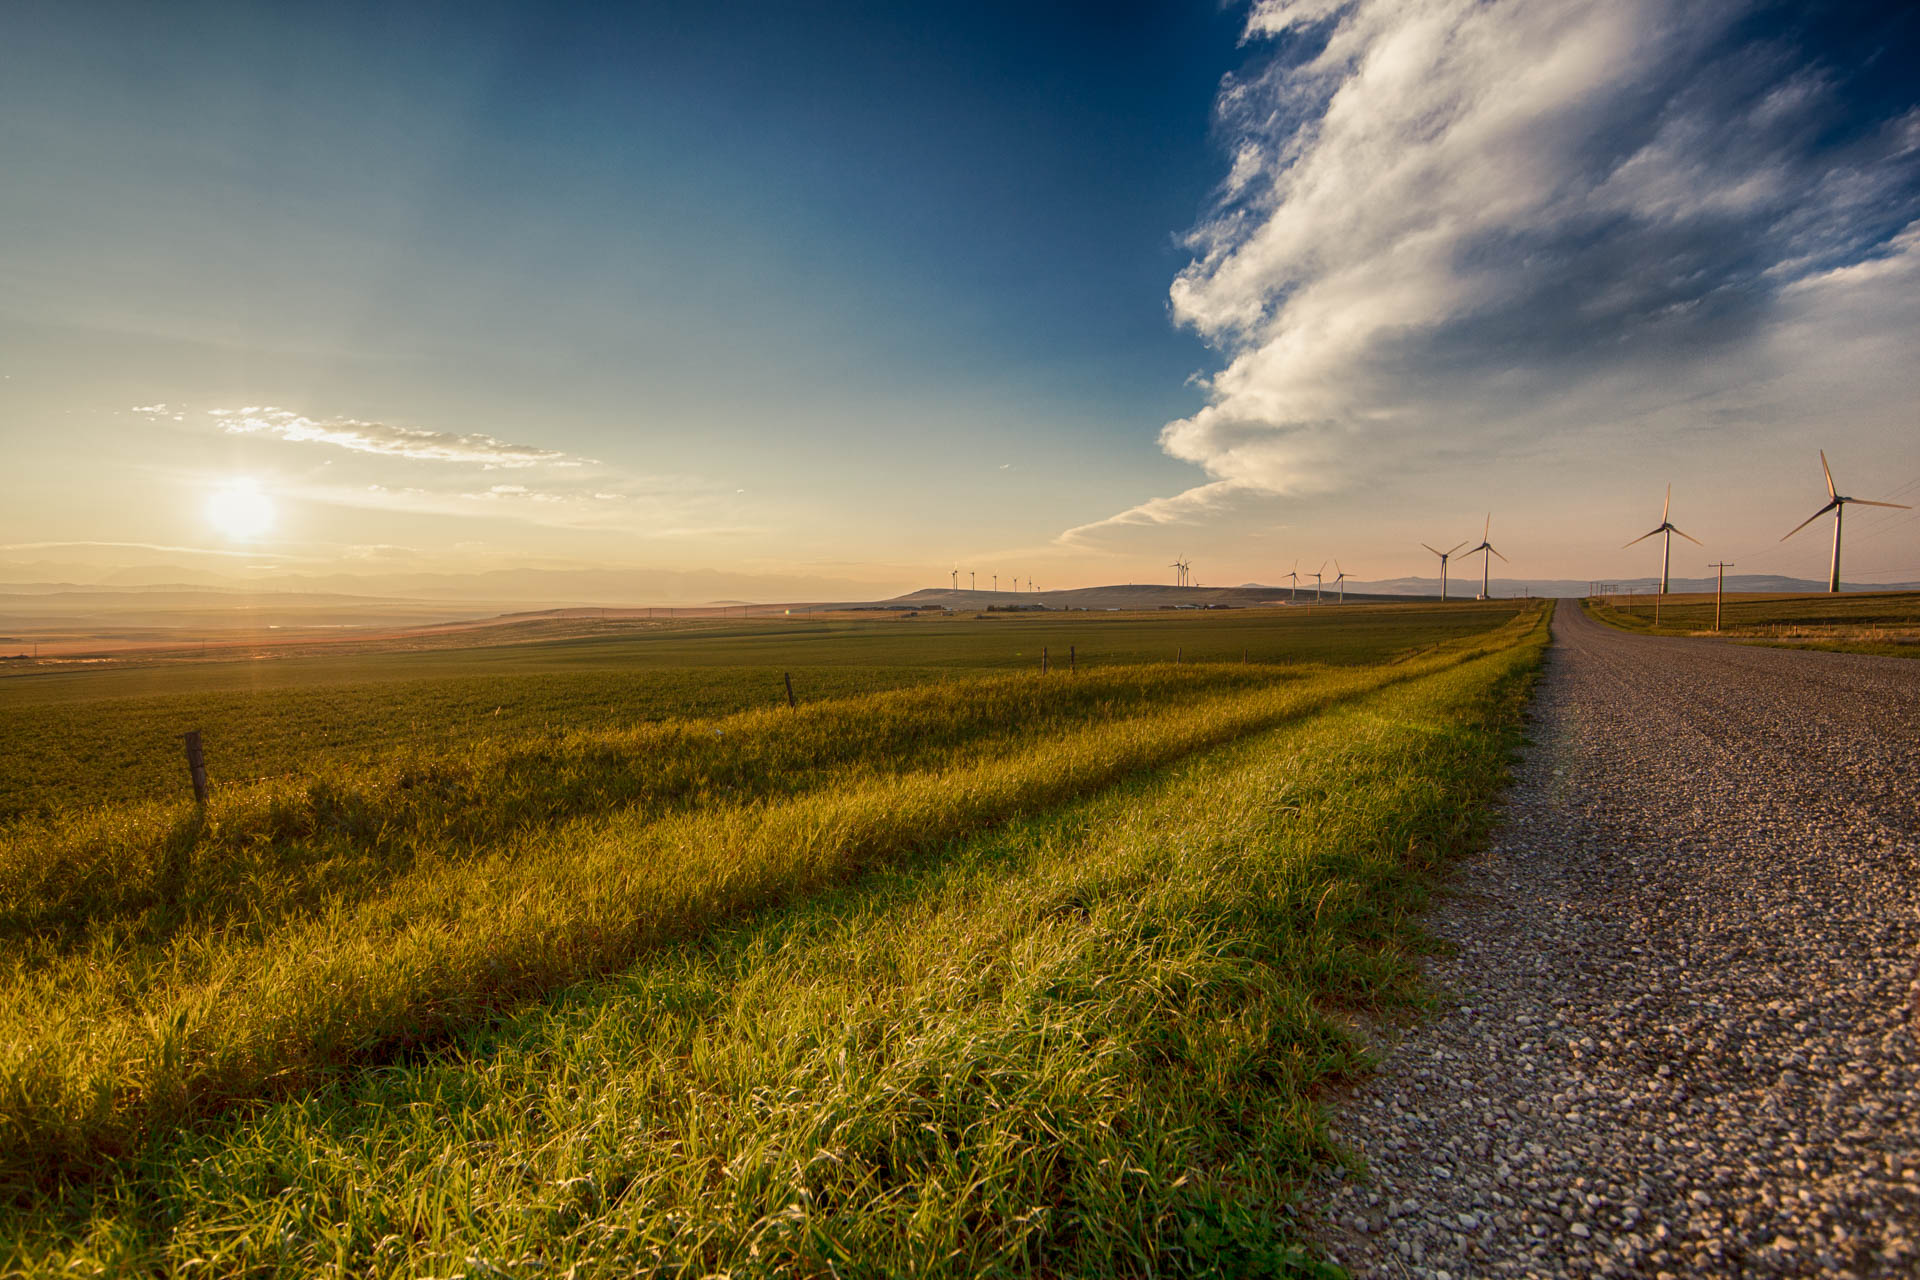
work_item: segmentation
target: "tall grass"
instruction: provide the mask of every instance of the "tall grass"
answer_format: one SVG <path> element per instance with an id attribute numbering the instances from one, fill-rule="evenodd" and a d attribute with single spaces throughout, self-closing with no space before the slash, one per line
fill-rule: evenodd
<path id="1" fill-rule="evenodd" d="M 1330 1157 L 1312 1090 L 1362 1061 L 1325 1008 L 1402 1000 L 1413 990 L 1414 915 L 1435 869 L 1483 830 L 1544 636 L 1538 627 L 1484 653 L 1380 682 L 1154 773 L 1133 772 L 1091 800 L 1049 796 L 994 826 L 877 860 L 867 874 L 707 935 L 703 946 L 671 948 L 428 1058 L 349 1076 L 245 1118 L 146 1146 L 99 1182 L 45 1198 L 0 1226 L 14 1265 L 32 1271 L 157 1268 L 226 1274 L 1259 1275 L 1318 1271 L 1290 1225 L 1289 1198 L 1306 1169 Z"/>
<path id="2" fill-rule="evenodd" d="M 1294 667 L 1161 666 L 1046 680 L 1003 676 L 710 719 L 687 718 L 594 732 L 475 738 L 450 749 L 400 749 L 369 765 L 321 763 L 304 776 L 221 789 L 204 813 L 182 803 L 89 808 L 47 820 L 0 824 L 0 940 L 20 939 L 30 954 L 76 943 L 108 926 L 148 939 L 241 917 L 258 924 L 329 901 L 370 896 L 421 860 L 459 860 L 568 819 L 630 807 L 649 817 L 680 809 L 800 794 L 848 770 L 934 769 L 956 760 L 996 753 L 1081 725 L 1112 720 L 1203 694 L 1298 681 L 1312 673 Z"/>
<path id="3" fill-rule="evenodd" d="M 256 1100 L 308 1088 L 337 1070 L 443 1037 L 568 983 L 627 964 L 642 952 L 694 937 L 720 919 L 794 899 L 917 851 L 939 847 L 982 828 L 1069 802 L 1133 774 L 1409 678 L 1465 662 L 1488 647 L 1513 644 L 1522 622 L 1493 637 L 1393 666 L 1324 673 L 1319 678 L 1204 695 L 1054 733 L 1006 752 L 904 772 L 852 774 L 796 796 L 764 795 L 665 814 L 640 807 L 534 828 L 480 852 L 420 861 L 372 897 L 347 897 L 308 914 L 265 922 L 221 921 L 152 942 L 106 925 L 88 932 L 83 947 L 34 963 L 17 962 L 0 1000 L 0 1124 L 20 1139 L 0 1149 L 0 1183 L 21 1187 L 90 1168 L 135 1149 L 153 1133 Z M 856 718 L 868 708 L 856 701 L 841 710 Z"/>

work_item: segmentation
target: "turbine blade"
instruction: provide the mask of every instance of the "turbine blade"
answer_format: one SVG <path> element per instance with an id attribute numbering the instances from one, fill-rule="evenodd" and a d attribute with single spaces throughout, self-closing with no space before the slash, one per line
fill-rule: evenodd
<path id="1" fill-rule="evenodd" d="M 1419 544 L 1437 556 L 1443 556 L 1448 553 L 1442 552 L 1428 544 L 1423 542 Z"/>
<path id="2" fill-rule="evenodd" d="M 1623 549 L 1651 537 L 1655 536 L 1664 530 L 1661 528 L 1657 528 L 1623 545 Z"/>
<path id="3" fill-rule="evenodd" d="M 1838 496 L 1831 475 L 1831 471 L 1822 449 L 1820 455 L 1826 484 L 1831 499 Z"/>
<path id="4" fill-rule="evenodd" d="M 1490 545 L 1486 548 L 1491 554 L 1501 558 L 1503 562 L 1507 562 L 1507 558 Z"/>
<path id="5" fill-rule="evenodd" d="M 1783 542 L 1818 519 L 1825 514 L 1839 505 L 1837 500 L 1828 503 L 1780 539 Z"/>
<path id="6" fill-rule="evenodd" d="M 1854 504 L 1893 508 L 1898 509 L 1913 509 L 1905 504 L 1898 504 L 1887 502 L 1857 499 L 1848 499 L 1847 501 Z"/>
<path id="7" fill-rule="evenodd" d="M 1447 554 L 1451 555 L 1467 545 L 1467 541 L 1463 541 L 1450 550 Z"/>
<path id="8" fill-rule="evenodd" d="M 1691 536 L 1676 528 L 1672 528 L 1672 532 L 1698 545 L 1705 546 L 1699 540 Z"/>
<path id="9" fill-rule="evenodd" d="M 1663 508 L 1663 524 L 1667 521 L 1670 514 L 1671 496 L 1671 483 L 1669 482 L 1666 493 L 1666 498 Z"/>

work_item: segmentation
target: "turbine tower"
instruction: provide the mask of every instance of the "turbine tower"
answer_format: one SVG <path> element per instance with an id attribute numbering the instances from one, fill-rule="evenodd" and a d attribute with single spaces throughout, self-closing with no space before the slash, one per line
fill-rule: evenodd
<path id="1" fill-rule="evenodd" d="M 1830 574 L 1829 591 L 1835 593 L 1841 590 L 1841 544 L 1842 522 L 1845 504 L 1853 504 L 1904 509 L 1912 509 L 1904 504 L 1858 499 L 1837 494 L 1823 449 L 1820 455 L 1829 497 L 1828 503 L 1782 538 L 1783 542 L 1830 510 L 1835 515 L 1834 534 Z"/>
<path id="2" fill-rule="evenodd" d="M 1346 576 L 1337 559 L 1334 562 L 1337 573 L 1334 583 L 1339 590 L 1338 602 L 1344 605 L 1344 580 Z"/>
<path id="3" fill-rule="evenodd" d="M 1443 603 L 1448 599 L 1448 586 L 1447 567 L 1450 557 L 1467 544 L 1463 542 L 1444 552 L 1424 542 L 1419 544 L 1440 558 L 1440 577 Z"/>
<path id="4" fill-rule="evenodd" d="M 1321 595 L 1321 588 L 1323 575 L 1326 565 L 1324 561 L 1319 570 L 1314 571 L 1313 575 L 1316 579 L 1315 592 L 1315 601 L 1316 605 L 1320 603 Z"/>
<path id="5" fill-rule="evenodd" d="M 1296 558 L 1293 570 L 1286 575 L 1290 580 L 1290 603 L 1295 602 L 1297 598 L 1298 582 L 1299 574 L 1297 570 L 1298 562 Z"/>
<path id="6" fill-rule="evenodd" d="M 957 581 L 958 571 L 956 566 L 951 572 L 953 590 L 957 592 Z"/>
<path id="7" fill-rule="evenodd" d="M 1469 556 L 1483 552 L 1487 554 L 1483 559 L 1483 584 L 1479 599 L 1484 600 L 1490 598 L 1489 588 L 1490 578 L 1490 561 L 1493 556 L 1497 556 L 1507 563 L 1507 558 L 1496 550 L 1487 538 L 1490 533 L 1490 512 L 1483 527 L 1483 538 L 1481 543 L 1468 550 L 1465 554 Z"/>
<path id="8" fill-rule="evenodd" d="M 1704 545 L 1670 523 L 1671 487 L 1669 482 L 1663 513 L 1662 523 L 1654 529 L 1624 545 L 1629 547 L 1656 535 L 1663 535 L 1663 555 L 1660 579 L 1659 594 L 1663 596 L 1668 593 L 1671 536 L 1676 533 L 1697 545 Z"/>

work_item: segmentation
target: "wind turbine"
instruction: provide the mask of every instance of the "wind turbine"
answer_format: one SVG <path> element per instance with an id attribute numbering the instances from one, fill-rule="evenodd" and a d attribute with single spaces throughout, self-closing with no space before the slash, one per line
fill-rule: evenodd
<path id="1" fill-rule="evenodd" d="M 1488 554 L 1483 559 L 1483 588 L 1478 598 L 1484 600 L 1490 598 L 1489 590 L 1490 576 L 1490 561 L 1493 556 L 1497 556 L 1507 563 L 1507 558 L 1496 550 L 1487 538 L 1490 533 L 1490 512 L 1483 528 L 1483 538 L 1481 543 L 1468 550 L 1465 554 L 1469 556 L 1484 552 Z"/>
<path id="2" fill-rule="evenodd" d="M 1448 599 L 1447 590 L 1447 565 L 1450 557 L 1467 544 L 1463 542 L 1444 552 L 1440 550 L 1422 542 L 1423 547 L 1439 557 L 1440 565 L 1440 576 L 1443 603 Z"/>
<path id="3" fill-rule="evenodd" d="M 1835 519 L 1829 590 L 1837 594 L 1841 588 L 1841 542 L 1842 522 L 1845 504 L 1854 504 L 1905 509 L 1912 509 L 1904 504 L 1858 499 L 1837 494 L 1827 461 L 1822 450 L 1820 456 L 1830 499 L 1828 503 L 1782 538 L 1783 542 L 1830 510 L 1834 511 Z"/>
<path id="4" fill-rule="evenodd" d="M 958 571 L 956 566 L 951 572 L 953 590 L 957 591 L 957 581 Z"/>
<path id="5" fill-rule="evenodd" d="M 1339 603 L 1344 605 L 1344 579 L 1346 576 L 1337 559 L 1333 562 L 1337 571 L 1337 576 L 1334 580 L 1334 585 L 1339 588 Z"/>
<path id="6" fill-rule="evenodd" d="M 1326 565 L 1323 561 L 1323 565 L 1312 574 L 1316 578 L 1315 595 L 1315 601 L 1316 605 L 1320 603 L 1321 593 L 1321 582 Z"/>
<path id="7" fill-rule="evenodd" d="M 1296 558 L 1293 570 L 1286 575 L 1290 580 L 1290 603 L 1297 599 L 1298 582 L 1299 574 L 1297 570 L 1298 562 Z"/>
<path id="8" fill-rule="evenodd" d="M 997 584 L 997 573 L 992 575 L 993 591 L 997 594 L 998 589 Z"/>
<path id="9" fill-rule="evenodd" d="M 977 590 L 977 575 L 976 571 L 970 571 L 970 591 Z"/>
<path id="10" fill-rule="evenodd" d="M 1671 504 L 1671 484 L 1669 484 L 1661 524 L 1654 529 L 1623 546 L 1629 547 L 1656 535 L 1663 535 L 1663 557 L 1659 593 L 1663 596 L 1668 593 L 1671 536 L 1676 533 L 1697 545 L 1704 545 L 1671 524 L 1668 518 Z"/>

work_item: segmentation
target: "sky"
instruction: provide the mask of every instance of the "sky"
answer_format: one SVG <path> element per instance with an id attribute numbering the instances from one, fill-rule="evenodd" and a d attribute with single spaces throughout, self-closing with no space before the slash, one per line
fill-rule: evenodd
<path id="1" fill-rule="evenodd" d="M 1826 525 L 1778 539 L 1826 500 L 1819 449 L 1845 494 L 1919 503 L 1920 24 L 1906 6 L 1538 0 L 1255 0 L 1254 4 L 212 5 L 18 4 L 0 16 L 0 580 L 91 580 L 117 571 L 332 583 L 535 568 L 671 573 L 678 597 L 854 595 L 1017 577 L 1045 588 L 1170 579 L 1178 556 L 1204 585 L 1273 580 L 1333 559 L 1360 580 L 1435 571 L 1421 544 L 1491 536 L 1515 576 L 1593 579 L 1652 573 L 1658 553 L 1620 545 L 1656 524 L 1670 483 L 1681 573 L 1727 558 L 1744 571 L 1825 576 Z M 1847 515 L 1849 580 L 1920 579 L 1920 517 L 1859 507 Z"/>

